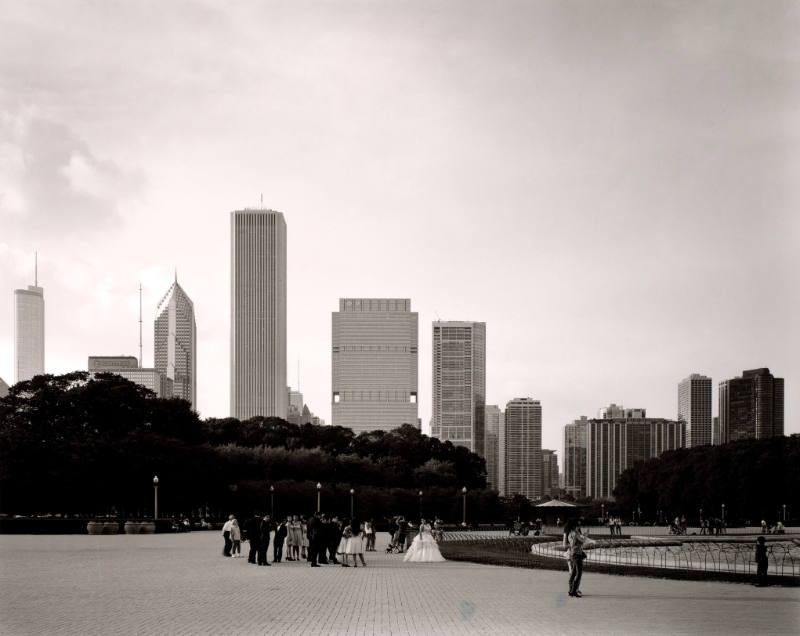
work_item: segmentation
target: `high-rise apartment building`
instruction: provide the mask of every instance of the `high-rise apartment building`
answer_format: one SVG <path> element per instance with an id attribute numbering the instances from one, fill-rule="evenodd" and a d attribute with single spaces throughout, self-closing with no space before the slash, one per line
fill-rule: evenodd
<path id="1" fill-rule="evenodd" d="M 154 326 L 154 348 L 155 368 L 172 381 L 173 397 L 178 397 L 190 402 L 192 408 L 196 409 L 197 368 L 196 351 L 196 326 L 193 302 L 178 283 L 176 279 L 158 304 Z"/>
<path id="2" fill-rule="evenodd" d="M 507 403 L 505 413 L 505 470 L 506 474 L 505 489 L 507 495 L 521 494 L 530 499 L 539 499 L 542 495 L 542 409 L 539 401 L 528 398 L 516 398 Z"/>
<path id="3" fill-rule="evenodd" d="M 719 443 L 726 443 L 746 439 L 759 439 L 783 435 L 784 427 L 784 379 L 774 377 L 767 367 L 744 371 L 741 377 L 723 381 L 719 385 Z"/>
<path id="4" fill-rule="evenodd" d="M 43 288 L 38 286 L 38 260 L 37 263 L 34 285 L 23 289 L 15 289 L 14 294 L 15 306 L 14 359 L 14 383 L 27 380 L 44 373 L 45 363 L 45 307 L 43 293 Z"/>
<path id="5" fill-rule="evenodd" d="M 6 397 L 8 395 L 10 386 L 1 378 L 0 379 L 0 398 Z"/>
<path id="6" fill-rule="evenodd" d="M 585 415 L 571 423 L 564 426 L 564 439 L 563 450 L 564 454 L 563 465 L 563 487 L 566 493 L 576 498 L 585 497 L 586 487 L 586 439 L 589 419 Z"/>
<path id="7" fill-rule="evenodd" d="M 406 424 L 418 427 L 418 314 L 410 310 L 410 299 L 376 298 L 342 298 L 339 305 L 339 311 L 332 314 L 332 425 L 350 428 L 356 433 L 374 430 L 388 431 Z"/>
<path id="8" fill-rule="evenodd" d="M 557 494 L 559 490 L 559 478 L 558 459 L 555 451 L 548 449 L 542 449 L 542 495 L 551 497 Z"/>
<path id="9" fill-rule="evenodd" d="M 586 486 L 585 495 L 598 499 L 611 499 L 619 476 L 625 470 L 633 466 L 636 462 L 656 457 L 666 451 L 685 447 L 686 423 L 658 418 L 632 417 L 631 418 L 588 419 L 586 426 Z"/>
<path id="10" fill-rule="evenodd" d="M 712 383 L 711 378 L 698 374 L 692 374 L 680 382 L 678 386 L 678 410 L 677 419 L 686 422 L 687 447 L 693 447 L 712 444 Z"/>
<path id="11" fill-rule="evenodd" d="M 146 388 L 155 393 L 156 397 L 163 398 L 172 397 L 173 384 L 172 380 L 159 370 L 154 368 L 140 368 L 138 358 L 131 356 L 89 356 L 88 361 L 88 370 L 91 374 L 104 373 L 111 373 L 122 377 Z"/>
<path id="12" fill-rule="evenodd" d="M 450 441 L 480 455 L 485 453 L 484 428 L 485 406 L 486 324 L 482 322 L 446 321 L 433 322 L 432 356 L 433 360 L 432 381 L 432 424 L 431 435 L 443 441 Z"/>
<path id="13" fill-rule="evenodd" d="M 502 412 L 497 405 L 486 405 L 484 421 L 485 425 L 484 450 L 482 454 L 486 461 L 487 481 L 487 487 L 501 491 L 501 483 L 499 470 L 500 448 L 500 429 L 502 418 Z"/>
<path id="14" fill-rule="evenodd" d="M 270 210 L 245 209 L 231 213 L 231 415 L 241 420 L 260 415 L 285 418 L 287 414 L 287 370 L 286 359 L 287 337 L 287 238 L 286 222 L 282 213 Z"/>

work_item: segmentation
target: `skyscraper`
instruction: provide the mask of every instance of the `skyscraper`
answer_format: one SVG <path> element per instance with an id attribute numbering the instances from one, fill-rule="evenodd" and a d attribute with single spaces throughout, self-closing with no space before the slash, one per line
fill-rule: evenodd
<path id="1" fill-rule="evenodd" d="M 484 441 L 486 344 L 486 324 L 482 322 L 437 321 L 433 323 L 432 420 L 431 435 L 443 441 L 450 441 L 480 455 L 485 453 Z"/>
<path id="2" fill-rule="evenodd" d="M 505 490 L 507 495 L 521 494 L 530 499 L 539 499 L 542 495 L 542 409 L 539 401 L 528 398 L 516 398 L 507 403 L 505 413 L 506 448 L 505 457 Z"/>
<path id="3" fill-rule="evenodd" d="M 564 489 L 567 494 L 577 498 L 585 496 L 586 488 L 586 440 L 588 421 L 586 415 L 577 420 L 564 426 L 564 458 L 563 462 L 564 476 Z"/>
<path id="4" fill-rule="evenodd" d="M 712 402 L 711 398 L 712 390 L 712 383 L 711 378 L 697 374 L 692 374 L 680 382 L 678 386 L 678 412 L 677 419 L 686 422 L 687 447 L 692 447 L 712 444 Z"/>
<path id="5" fill-rule="evenodd" d="M 154 348 L 155 368 L 172 381 L 173 397 L 178 397 L 190 402 L 192 408 L 196 410 L 196 371 L 197 367 L 196 352 L 196 326 L 193 303 L 177 281 L 178 276 L 158 304 L 154 326 Z"/>
<path id="6" fill-rule="evenodd" d="M 502 418 L 502 412 L 497 405 L 485 405 L 485 439 L 483 456 L 486 462 L 487 478 L 487 486 L 496 490 L 501 491 L 499 464 L 500 454 L 500 429 Z"/>
<path id="7" fill-rule="evenodd" d="M 35 270 L 35 284 L 24 289 L 18 289 L 14 290 L 15 308 L 15 329 L 14 348 L 15 354 L 14 379 L 15 383 L 28 380 L 37 375 L 43 374 L 45 366 L 45 310 L 43 294 L 43 288 L 38 286 L 38 258 Z"/>
<path id="8" fill-rule="evenodd" d="M 784 427 L 784 380 L 773 376 L 767 367 L 744 371 L 741 377 L 723 381 L 719 385 L 719 443 L 726 443 L 746 439 L 759 439 L 783 435 Z"/>
<path id="9" fill-rule="evenodd" d="M 338 312 L 332 312 L 332 425 L 350 428 L 356 433 L 374 430 L 390 430 L 407 423 L 418 428 L 418 313 L 410 311 L 410 299 L 368 298 L 341 298 Z"/>
<path id="10" fill-rule="evenodd" d="M 245 209 L 231 213 L 231 416 L 244 419 L 259 415 L 285 418 L 287 414 L 286 320 L 287 306 L 287 239 L 285 218 L 282 213 L 270 210 Z"/>
<path id="11" fill-rule="evenodd" d="M 559 489 L 559 482 L 558 459 L 555 451 L 548 449 L 542 449 L 542 496 L 552 496 L 556 495 Z"/>
<path id="12" fill-rule="evenodd" d="M 0 379 L 0 398 L 7 396 L 9 392 L 9 386 L 1 377 Z"/>
<path id="13" fill-rule="evenodd" d="M 598 499 L 608 499 L 613 497 L 613 492 L 619 475 L 639 461 L 657 457 L 665 451 L 685 447 L 686 423 L 661 418 L 627 417 L 618 418 L 592 419 L 586 422 L 586 488 L 585 495 Z"/>

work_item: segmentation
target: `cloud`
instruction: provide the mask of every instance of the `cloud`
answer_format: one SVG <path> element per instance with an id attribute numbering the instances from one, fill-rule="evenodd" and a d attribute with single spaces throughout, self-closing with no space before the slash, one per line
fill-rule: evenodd
<path id="1" fill-rule="evenodd" d="M 33 231 L 39 236 L 64 236 L 112 228 L 122 224 L 119 208 L 121 201 L 138 196 L 144 186 L 141 174 L 124 170 L 112 161 L 96 157 L 87 144 L 75 135 L 69 127 L 61 123 L 39 117 L 15 116 L 0 116 L 0 216 L 4 222 L 12 222 L 22 230 Z"/>

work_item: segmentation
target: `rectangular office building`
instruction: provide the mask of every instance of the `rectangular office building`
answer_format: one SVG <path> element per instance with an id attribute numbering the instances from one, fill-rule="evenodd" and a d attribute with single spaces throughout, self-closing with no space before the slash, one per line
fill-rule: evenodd
<path id="1" fill-rule="evenodd" d="M 356 433 L 374 430 L 388 431 L 408 423 L 418 428 L 418 313 L 410 311 L 410 299 L 378 298 L 342 298 L 340 302 L 339 311 L 332 314 L 332 425 L 350 428 Z"/>

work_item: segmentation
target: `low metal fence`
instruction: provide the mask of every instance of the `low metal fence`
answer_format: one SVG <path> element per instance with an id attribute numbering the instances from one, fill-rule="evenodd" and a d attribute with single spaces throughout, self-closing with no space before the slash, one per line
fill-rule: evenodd
<path id="1" fill-rule="evenodd" d="M 752 573 L 756 572 L 754 541 L 682 541 L 677 538 L 673 540 L 650 541 L 639 539 L 597 539 L 593 545 L 585 545 L 586 561 L 628 566 L 641 566 L 662 568 Z M 800 546 L 788 539 L 784 541 L 768 541 L 768 573 L 786 576 L 800 576 Z M 560 541 L 533 544 L 531 550 L 534 554 L 567 559 L 567 550 Z"/>

